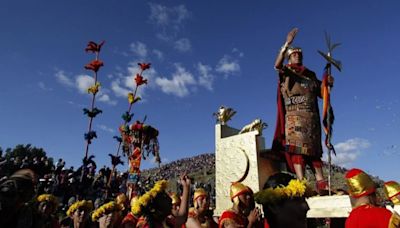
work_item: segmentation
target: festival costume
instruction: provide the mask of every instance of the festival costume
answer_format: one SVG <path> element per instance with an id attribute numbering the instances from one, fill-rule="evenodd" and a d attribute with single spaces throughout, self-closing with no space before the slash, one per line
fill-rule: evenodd
<path id="1" fill-rule="evenodd" d="M 321 127 L 319 114 L 318 101 L 317 97 L 321 96 L 320 87 L 321 89 L 321 81 L 317 79 L 315 73 L 303 66 L 287 64 L 283 68 L 279 70 L 278 103 L 278 112 L 277 121 L 272 150 L 276 152 L 282 152 L 284 153 L 288 168 L 290 171 L 294 172 L 294 168 L 293 164 L 300 164 L 303 168 L 308 163 L 311 167 L 318 168 L 322 167 L 321 156 L 322 156 L 321 135 Z"/>
<path id="2" fill-rule="evenodd" d="M 224 211 L 219 219 L 218 227 L 221 228 L 225 227 L 224 226 L 224 225 L 234 223 L 238 227 L 247 227 L 248 223 L 248 219 L 242 214 L 236 213 L 233 209 L 229 209 Z M 237 205 L 239 204 L 239 196 L 245 194 L 249 194 L 253 195 L 253 191 L 247 186 L 239 182 L 234 182 L 236 183 L 232 183 L 230 190 L 230 197 L 232 202 Z"/>
<path id="3" fill-rule="evenodd" d="M 400 184 L 394 181 L 389 181 L 385 183 L 384 184 L 384 193 L 388 200 L 391 200 L 394 205 L 393 207 L 392 207 L 388 205 L 387 208 L 389 210 L 396 213 L 400 214 L 400 200 L 398 199 L 400 192 Z"/>
<path id="4" fill-rule="evenodd" d="M 247 227 L 248 222 L 247 217 L 237 213 L 231 209 L 224 211 L 219 219 L 219 223 L 218 227 L 221 228 L 225 227 L 223 226 L 225 225 L 234 223 L 238 227 Z"/>
<path id="5" fill-rule="evenodd" d="M 397 213 L 393 213 L 388 210 L 384 208 L 380 208 L 370 204 L 365 204 L 357 207 L 353 209 L 346 221 L 346 228 L 369 227 L 383 228 L 394 227 L 400 227 L 400 217 Z M 357 169 L 353 169 L 348 171 L 345 177 L 347 184 L 349 188 L 349 194 L 354 198 L 358 198 L 372 194 L 376 191 L 374 182 L 372 180 L 366 173 L 361 170 Z"/>

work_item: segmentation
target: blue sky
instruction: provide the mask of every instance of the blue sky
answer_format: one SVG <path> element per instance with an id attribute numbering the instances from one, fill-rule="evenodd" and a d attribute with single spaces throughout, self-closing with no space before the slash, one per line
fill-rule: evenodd
<path id="1" fill-rule="evenodd" d="M 161 158 L 166 161 L 214 151 L 214 120 L 211 115 L 222 104 L 233 108 L 238 112 L 229 125 L 239 128 L 259 117 L 270 125 L 264 132 L 266 143 L 270 147 L 276 119 L 276 92 L 277 78 L 273 66 L 274 58 L 292 26 L 300 28 L 294 44 L 303 48 L 305 65 L 321 76 L 324 60 L 316 53 L 318 49 L 325 51 L 324 31 L 328 31 L 334 41 L 343 43 L 333 55 L 345 65 L 342 73 L 334 71 L 335 85 L 332 95 L 332 101 L 336 115 L 333 140 L 338 152 L 335 162 L 348 167 L 359 167 L 386 180 L 400 180 L 400 174 L 395 171 L 400 159 L 399 135 L 400 123 L 398 85 L 400 81 L 397 69 L 400 60 L 397 54 L 400 17 L 397 12 L 400 5 L 399 1 L 301 1 L 260 1 L 135 1 L 131 0 L 107 1 L 49 1 L 14 1 L 0 2 L 0 73 L 2 81 L 0 85 L 0 146 L 4 149 L 22 143 L 44 148 L 55 159 L 63 157 L 69 165 L 78 166 L 84 154 L 85 144 L 83 135 L 87 128 L 88 121 L 81 109 L 89 106 L 90 98 L 84 91 L 90 83 L 92 74 L 83 68 L 94 56 L 83 51 L 88 41 L 106 41 L 100 54 L 105 66 L 98 72 L 102 91 L 95 105 L 104 111 L 93 122 L 98 136 L 89 149 L 100 165 L 110 163 L 107 153 L 115 153 L 117 145 L 112 137 L 118 134 L 117 129 L 122 122 L 121 115 L 127 108 L 126 92 L 133 89 L 133 77 L 137 72 L 136 64 L 143 61 L 152 63 L 152 69 L 142 75 L 148 78 L 149 85 L 139 90 L 144 101 L 134 107 L 135 118 L 141 119 L 147 114 L 147 122 L 160 130 Z M 154 165 L 148 161 L 143 164 L 144 169 Z"/>

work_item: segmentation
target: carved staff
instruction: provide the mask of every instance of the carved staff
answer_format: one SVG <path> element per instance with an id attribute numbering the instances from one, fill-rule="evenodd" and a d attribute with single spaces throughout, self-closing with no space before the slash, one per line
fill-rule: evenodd
<path id="1" fill-rule="evenodd" d="M 331 74 L 331 67 L 332 65 L 340 71 L 342 67 L 341 62 L 337 60 L 332 57 L 332 51 L 341 44 L 340 43 L 332 44 L 330 37 L 325 31 L 325 38 L 328 50 L 326 54 L 318 50 L 318 52 L 327 62 L 325 67 L 324 74 L 322 82 L 322 88 L 323 88 L 321 92 L 323 100 L 323 128 L 326 136 L 325 139 L 325 145 L 328 150 L 328 181 L 329 195 L 331 195 L 331 173 L 332 175 L 331 169 L 332 165 L 331 164 L 331 152 L 336 156 L 335 149 L 331 143 L 332 133 L 332 127 L 334 120 L 334 116 L 332 107 L 330 102 L 331 84 L 328 83 L 328 78 Z"/>

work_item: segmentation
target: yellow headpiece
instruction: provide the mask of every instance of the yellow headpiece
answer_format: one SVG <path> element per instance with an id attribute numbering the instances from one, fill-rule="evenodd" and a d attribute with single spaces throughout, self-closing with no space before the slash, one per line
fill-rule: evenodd
<path id="1" fill-rule="evenodd" d="M 208 196 L 207 191 L 206 193 L 205 189 L 201 188 L 199 188 L 195 190 L 193 198 L 194 206 L 196 209 L 197 205 L 197 201 L 196 201 L 198 198 L 203 196 L 206 197 Z"/>
<path id="2" fill-rule="evenodd" d="M 76 202 L 70 206 L 66 213 L 68 216 L 72 216 L 74 212 L 78 209 L 82 209 L 86 211 L 91 211 L 93 209 L 93 205 L 92 201 L 89 201 L 84 200 Z"/>
<path id="3" fill-rule="evenodd" d="M 172 200 L 172 204 L 175 205 L 177 204 L 180 205 L 181 201 L 180 197 L 175 193 L 173 192 L 172 191 L 169 195 Z"/>
<path id="4" fill-rule="evenodd" d="M 292 53 L 296 52 L 298 53 L 302 53 L 302 49 L 298 47 L 289 47 L 286 53 L 287 57 L 289 57 Z"/>
<path id="5" fill-rule="evenodd" d="M 397 196 L 400 194 L 400 187 L 399 183 L 398 183 L 394 181 L 390 181 L 385 183 L 384 184 L 384 189 L 383 189 L 385 194 L 387 198 L 393 202 L 393 204 L 398 205 L 400 205 L 400 201 Z"/>
<path id="6" fill-rule="evenodd" d="M 46 201 L 51 203 L 53 206 L 53 211 L 55 211 L 57 209 L 58 205 L 58 201 L 56 197 L 50 194 L 43 194 L 39 196 L 38 195 L 37 200 L 38 202 L 42 202 Z"/>
<path id="7" fill-rule="evenodd" d="M 253 194 L 253 192 L 249 187 L 245 185 L 240 182 L 233 182 L 230 188 L 230 195 L 231 201 L 237 204 L 239 202 L 238 200 L 238 196 L 244 194 L 248 193 L 249 194 Z"/>
<path id="8" fill-rule="evenodd" d="M 349 189 L 349 193 L 352 197 L 357 198 L 364 196 L 369 195 L 375 192 L 375 184 L 372 180 L 368 174 L 359 169 L 350 169 L 346 174 L 345 178 Z"/>
<path id="9" fill-rule="evenodd" d="M 123 210 L 123 206 L 113 201 L 112 201 L 103 205 L 97 209 L 93 212 L 91 217 L 93 222 L 97 221 L 97 220 L 105 215 L 109 214 L 115 211 L 117 212 Z"/>
<path id="10" fill-rule="evenodd" d="M 151 201 L 160 193 L 165 191 L 168 186 L 168 182 L 165 180 L 161 180 L 157 182 L 156 182 L 153 188 L 141 196 L 140 196 L 138 200 L 137 199 L 133 205 L 132 204 L 131 210 L 134 215 L 139 216 L 143 213 L 143 208 L 146 208 Z"/>

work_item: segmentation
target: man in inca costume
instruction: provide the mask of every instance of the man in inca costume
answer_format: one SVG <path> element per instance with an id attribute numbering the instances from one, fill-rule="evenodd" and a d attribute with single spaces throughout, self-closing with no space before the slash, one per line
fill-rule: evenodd
<path id="1" fill-rule="evenodd" d="M 278 72 L 279 76 L 278 101 L 278 117 L 272 150 L 276 152 L 281 152 L 284 154 L 288 168 L 291 172 L 295 173 L 300 180 L 304 178 L 305 165 L 309 165 L 314 172 L 316 177 L 318 190 L 327 189 L 327 183 L 324 179 L 322 171 L 322 163 L 321 128 L 318 104 L 318 97 L 321 97 L 321 82 L 316 76 L 314 72 L 306 68 L 303 64 L 303 56 L 301 48 L 295 48 L 290 46 L 294 39 L 298 30 L 296 28 L 288 33 L 286 41 L 279 53 L 275 62 L 275 68 Z M 333 77 L 328 76 L 328 83 L 333 86 Z M 282 65 L 286 56 L 288 59 L 288 64 Z"/>

